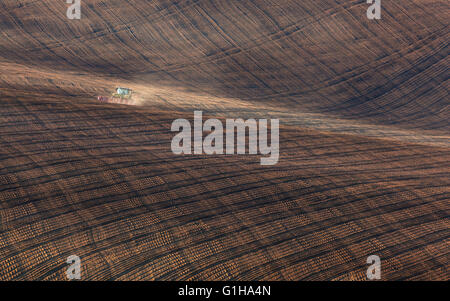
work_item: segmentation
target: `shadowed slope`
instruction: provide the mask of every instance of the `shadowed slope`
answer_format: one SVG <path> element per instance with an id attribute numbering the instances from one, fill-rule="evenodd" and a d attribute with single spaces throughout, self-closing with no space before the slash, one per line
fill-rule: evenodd
<path id="1" fill-rule="evenodd" d="M 74 253 L 83 258 L 84 279 L 327 279 L 340 278 L 365 279 L 365 258 L 372 253 L 383 257 L 383 272 L 386 279 L 431 278 L 446 278 L 448 258 L 448 200 L 449 192 L 448 165 L 449 149 L 395 143 L 286 127 L 282 128 L 282 157 L 275 167 L 261 167 L 257 156 L 174 156 L 170 150 L 170 123 L 177 114 L 92 104 L 75 104 L 67 102 L 3 100 L 7 106 L 0 109 L 1 127 L 0 178 L 2 182 L 0 196 L 2 279 L 64 279 L 65 258 Z"/>
<path id="2" fill-rule="evenodd" d="M 83 19 L 67 21 L 64 1 L 5 0 L 0 2 L 0 224 L 0 279 L 65 279 L 66 257 L 75 254 L 82 258 L 83 279 L 102 280 L 293 280 L 366 279 L 366 258 L 371 255 L 381 256 L 383 279 L 449 279 L 450 209 L 448 79 L 448 1 L 421 0 L 405 2 L 383 1 L 383 20 L 368 22 L 365 1 L 241 1 L 199 0 L 195 1 L 83 0 Z M 175 156 L 170 149 L 170 125 L 176 118 L 192 119 L 195 108 L 218 118 L 280 118 L 280 164 L 262 167 L 258 156 Z M 109 93 L 117 85 L 126 85 L 139 92 L 139 107 L 96 103 L 93 96 Z"/>

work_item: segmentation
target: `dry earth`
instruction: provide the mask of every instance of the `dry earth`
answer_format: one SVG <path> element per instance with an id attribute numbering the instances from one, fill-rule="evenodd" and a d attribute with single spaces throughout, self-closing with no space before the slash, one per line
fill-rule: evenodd
<path id="1" fill-rule="evenodd" d="M 450 206 L 449 18 L 450 12 L 448 0 L 383 1 L 382 20 L 366 19 L 367 1 L 283 0 L 154 0 L 82 0 L 82 20 L 67 20 L 65 0 L 1 0 L 0 9 L 0 280 L 65 280 L 66 258 L 74 253 L 82 259 L 84 280 L 366 280 L 367 256 L 375 254 L 382 258 L 382 277 L 386 280 L 449 280 Z M 280 118 L 280 162 L 273 166 L 260 166 L 259 156 L 175 156 L 171 150 L 171 123 L 178 118 L 192 119 L 194 109 L 219 118 Z M 133 88 L 137 93 L 132 105 L 97 103 L 96 95 L 109 95 L 117 85 Z"/>

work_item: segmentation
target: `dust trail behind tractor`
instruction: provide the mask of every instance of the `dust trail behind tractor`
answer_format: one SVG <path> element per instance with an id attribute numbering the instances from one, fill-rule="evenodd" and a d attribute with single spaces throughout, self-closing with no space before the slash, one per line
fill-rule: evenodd
<path id="1" fill-rule="evenodd" d="M 133 90 L 128 88 L 126 88 L 118 87 L 112 95 L 111 97 L 101 96 L 97 96 L 97 100 L 101 102 L 113 103 L 128 104 L 134 104 L 132 103 L 133 97 Z"/>

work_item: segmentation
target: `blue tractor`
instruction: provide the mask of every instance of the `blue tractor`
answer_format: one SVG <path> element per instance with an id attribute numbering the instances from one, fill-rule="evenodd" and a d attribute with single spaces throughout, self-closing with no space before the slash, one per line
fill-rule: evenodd
<path id="1" fill-rule="evenodd" d="M 132 90 L 128 88 L 118 87 L 116 90 L 116 92 L 112 94 L 113 98 L 130 99 L 131 99 L 133 92 Z"/>

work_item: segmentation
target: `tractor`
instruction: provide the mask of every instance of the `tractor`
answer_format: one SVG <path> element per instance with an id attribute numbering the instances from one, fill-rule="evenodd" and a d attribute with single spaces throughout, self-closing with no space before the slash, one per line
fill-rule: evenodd
<path id="1" fill-rule="evenodd" d="M 112 94 L 113 99 L 114 98 L 127 99 L 131 99 L 132 97 L 133 92 L 131 89 L 127 88 L 118 87 L 116 90 L 116 92 Z"/>

